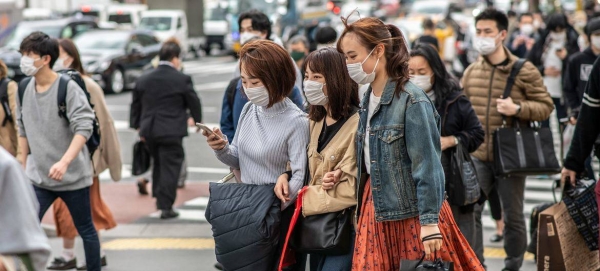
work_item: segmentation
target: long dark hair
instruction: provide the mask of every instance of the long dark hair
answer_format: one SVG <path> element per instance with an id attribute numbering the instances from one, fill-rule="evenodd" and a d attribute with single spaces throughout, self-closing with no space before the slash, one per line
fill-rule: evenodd
<path id="1" fill-rule="evenodd" d="M 454 92 L 461 91 L 458 80 L 448 72 L 437 51 L 431 45 L 425 44 L 418 44 L 410 51 L 410 57 L 421 56 L 426 60 L 433 71 L 433 75 L 435 79 L 432 88 L 436 97 L 435 102 L 436 107 L 439 108 L 451 93 Z"/>
<path id="2" fill-rule="evenodd" d="M 408 48 L 402 32 L 395 26 L 391 24 L 386 24 L 379 19 L 369 17 L 360 19 L 348 25 L 348 19 L 352 14 L 345 18 L 341 18 L 345 28 L 338 41 L 337 46 L 337 50 L 342 53 L 341 46 L 342 39 L 349 33 L 353 33 L 358 36 L 360 43 L 369 50 L 373 50 L 377 46 L 381 44 L 385 45 L 385 57 L 387 61 L 386 71 L 390 79 L 396 82 L 396 94 L 398 94 L 403 90 L 404 86 L 409 80 L 408 62 L 409 58 Z"/>
<path id="3" fill-rule="evenodd" d="M 86 74 L 81 61 L 80 54 L 75 44 L 69 39 L 59 39 L 58 41 L 60 46 L 67 54 L 73 58 L 73 61 L 69 67 L 77 71 L 82 75 Z"/>
<path id="4" fill-rule="evenodd" d="M 359 105 L 358 86 L 350 77 L 345 66 L 345 57 L 334 48 L 321 48 L 308 55 L 303 65 L 302 70 L 306 71 L 307 67 L 314 73 L 318 73 L 324 76 L 327 89 L 328 103 L 330 111 L 329 113 L 333 119 L 338 120 L 344 118 L 350 117 Z M 309 118 L 314 121 L 320 121 L 328 115 L 325 107 L 320 105 L 310 105 Z"/>

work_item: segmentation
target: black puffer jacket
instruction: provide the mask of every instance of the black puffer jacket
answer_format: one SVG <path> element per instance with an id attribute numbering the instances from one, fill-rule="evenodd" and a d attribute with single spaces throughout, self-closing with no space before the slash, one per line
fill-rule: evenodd
<path id="1" fill-rule="evenodd" d="M 277 259 L 277 246 L 279 241 L 281 212 L 280 207 L 280 201 L 273 192 L 275 185 L 253 185 L 240 183 L 228 184 L 210 183 L 210 197 L 205 216 L 207 220 L 212 226 L 213 236 L 215 240 L 215 251 L 217 260 L 223 265 L 225 271 L 241 271 L 272 270 Z"/>

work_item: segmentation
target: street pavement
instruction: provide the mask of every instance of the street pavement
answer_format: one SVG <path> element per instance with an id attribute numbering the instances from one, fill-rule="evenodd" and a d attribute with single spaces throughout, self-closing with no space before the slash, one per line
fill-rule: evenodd
<path id="1" fill-rule="evenodd" d="M 112 271 L 204 271 L 215 270 L 214 244 L 211 229 L 203 216 L 208 200 L 208 185 L 226 175 L 230 170 L 217 160 L 201 135 L 192 133 L 184 141 L 188 171 L 188 180 L 185 188 L 179 190 L 176 207 L 182 214 L 178 219 L 164 221 L 158 218 L 159 214 L 156 210 L 154 200 L 149 196 L 138 195 L 135 177 L 131 175 L 132 147 L 137 134 L 129 128 L 129 107 L 131 100 L 131 91 L 116 95 L 106 95 L 106 100 L 118 131 L 123 161 L 123 180 L 116 182 L 111 181 L 108 172 L 101 174 L 101 188 L 103 198 L 112 211 L 118 223 L 117 228 L 101 233 L 101 241 L 107 256 L 108 266 L 103 270 Z M 219 56 L 184 62 L 184 71 L 193 77 L 196 89 L 202 101 L 204 120 L 207 125 L 214 127 L 218 126 L 223 93 L 236 67 L 236 61 L 231 57 Z M 548 179 L 529 179 L 527 182 L 525 212 L 528 219 L 531 208 L 540 202 L 553 202 L 551 190 L 552 181 Z M 494 223 L 486 210 L 484 220 L 487 265 L 489 271 L 500 271 L 503 266 L 504 251 L 501 244 L 493 244 L 488 241 L 494 230 Z M 62 243 L 60 238 L 50 237 L 54 257 L 60 255 Z M 43 221 L 44 227 L 52 237 L 53 231 L 52 211 L 49 211 Z M 527 254 L 522 271 L 536 270 L 532 255 Z M 76 249 L 77 259 L 84 260 L 81 240 L 78 238 Z"/>

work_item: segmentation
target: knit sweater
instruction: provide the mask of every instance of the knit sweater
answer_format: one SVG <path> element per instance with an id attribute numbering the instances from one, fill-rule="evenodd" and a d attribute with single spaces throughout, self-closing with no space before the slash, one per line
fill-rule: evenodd
<path id="1" fill-rule="evenodd" d="M 31 153 L 27 158 L 26 171 L 28 177 L 36 186 L 53 191 L 72 191 L 91 186 L 92 182 L 92 172 L 89 152 L 85 145 L 68 167 L 62 181 L 55 181 L 48 177 L 51 168 L 55 163 L 59 162 L 67 151 L 75 135 L 80 135 L 87 139 L 92 135 L 94 112 L 90 106 L 83 90 L 72 80 L 67 84 L 66 107 L 69 122 L 58 115 L 59 110 L 57 101 L 59 76 L 55 81 L 47 91 L 39 93 L 35 87 L 35 78 L 32 78 L 23 95 L 23 106 L 17 98 L 17 117 L 20 136 L 27 138 Z"/>
<path id="2" fill-rule="evenodd" d="M 263 185 L 276 183 L 278 178 L 286 169 L 289 161 L 292 172 L 292 177 L 289 182 L 289 190 L 291 201 L 286 202 L 282 208 L 289 206 L 296 198 L 298 191 L 302 188 L 306 172 L 307 158 L 307 147 L 309 140 L 309 121 L 305 114 L 288 98 L 283 101 L 275 104 L 269 108 L 258 106 L 248 102 L 242 111 L 233 142 L 221 150 L 215 151 L 217 158 L 226 165 L 241 171 L 241 179 L 243 183 Z"/>

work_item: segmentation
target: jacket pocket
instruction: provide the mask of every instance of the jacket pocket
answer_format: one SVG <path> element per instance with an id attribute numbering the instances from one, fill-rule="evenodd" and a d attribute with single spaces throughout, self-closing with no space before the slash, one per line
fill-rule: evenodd
<path id="1" fill-rule="evenodd" d="M 379 134 L 379 139 L 388 144 L 392 144 L 395 141 L 403 137 L 404 137 L 404 129 L 387 129 L 389 130 L 384 130 L 380 133 Z"/>

